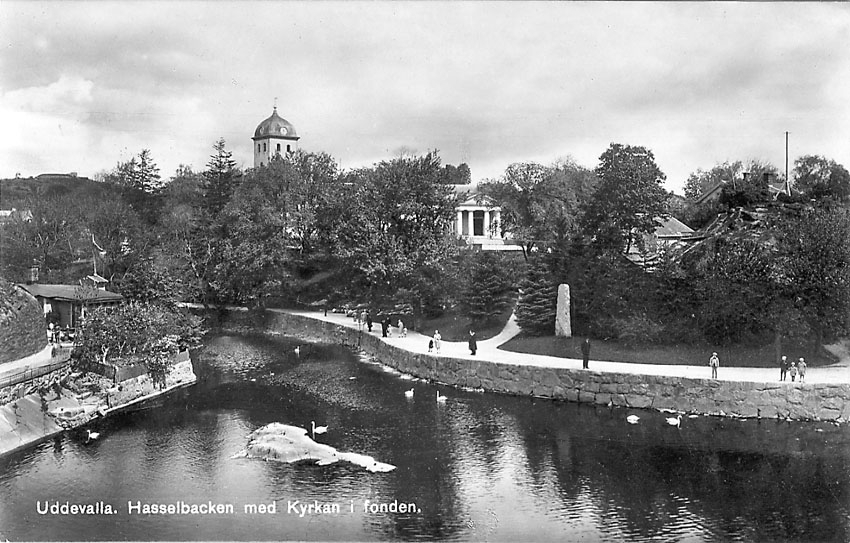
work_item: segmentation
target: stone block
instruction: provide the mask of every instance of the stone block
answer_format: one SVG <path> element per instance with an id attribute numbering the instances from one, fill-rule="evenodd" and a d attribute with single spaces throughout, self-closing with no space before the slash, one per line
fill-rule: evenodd
<path id="1" fill-rule="evenodd" d="M 628 394 L 624 396 L 624 398 L 627 406 L 638 408 L 650 408 L 653 404 L 653 400 L 650 396 L 638 394 Z"/>
<path id="2" fill-rule="evenodd" d="M 596 393 L 594 399 L 594 403 L 601 405 L 606 405 L 612 402 L 612 395 L 609 393 Z"/>
<path id="3" fill-rule="evenodd" d="M 570 290 L 568 284 L 562 284 L 558 286 L 555 325 L 555 333 L 556 337 L 571 337 L 570 296 Z"/>
<path id="4" fill-rule="evenodd" d="M 593 403 L 595 398 L 595 394 L 579 389 L 578 394 L 578 401 L 581 403 Z"/>
<path id="5" fill-rule="evenodd" d="M 565 390 L 565 400 L 572 402 L 579 402 L 579 389 L 569 388 Z M 847 414 L 850 415 L 850 413 Z"/>

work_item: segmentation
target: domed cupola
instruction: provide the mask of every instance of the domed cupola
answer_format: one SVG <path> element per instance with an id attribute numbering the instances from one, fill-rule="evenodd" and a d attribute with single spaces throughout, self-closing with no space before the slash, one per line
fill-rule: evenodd
<path id="1" fill-rule="evenodd" d="M 300 138 L 297 134 L 293 125 L 288 121 L 279 116 L 275 105 L 272 115 L 258 125 L 253 136 L 254 146 L 254 167 L 267 165 L 273 156 L 294 152 L 297 148 L 297 142 Z"/>

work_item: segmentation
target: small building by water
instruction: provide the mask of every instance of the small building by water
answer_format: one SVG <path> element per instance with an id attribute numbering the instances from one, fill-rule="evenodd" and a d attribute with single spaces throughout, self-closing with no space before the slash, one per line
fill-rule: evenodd
<path id="1" fill-rule="evenodd" d="M 113 305 L 121 303 L 124 299 L 122 295 L 103 289 L 77 285 L 31 283 L 33 284 L 19 284 L 18 286 L 36 298 L 41 305 L 45 316 L 52 313 L 58 316 L 57 326 L 75 328 L 83 316 L 86 309 L 96 306 Z"/>

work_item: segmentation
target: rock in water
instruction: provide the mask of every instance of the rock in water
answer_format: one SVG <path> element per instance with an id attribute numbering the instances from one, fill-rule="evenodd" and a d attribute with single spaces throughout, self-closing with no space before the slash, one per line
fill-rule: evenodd
<path id="1" fill-rule="evenodd" d="M 315 460 L 317 465 L 327 465 L 342 460 L 361 466 L 372 472 L 388 472 L 394 470 L 395 466 L 377 461 L 372 457 L 355 453 L 339 452 L 331 446 L 315 442 L 309 437 L 307 429 L 278 423 L 271 423 L 252 432 L 249 436 L 249 441 L 246 449 L 238 453 L 234 457 L 262 458 L 266 460 L 274 460 L 288 463 L 292 463 L 304 460 Z"/>

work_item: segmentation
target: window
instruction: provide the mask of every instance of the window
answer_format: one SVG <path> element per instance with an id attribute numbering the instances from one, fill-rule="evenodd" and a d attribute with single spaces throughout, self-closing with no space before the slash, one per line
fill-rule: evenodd
<path id="1" fill-rule="evenodd" d="M 279 153 L 281 150 L 281 145 L 282 144 L 278 143 L 276 145 L 276 151 Z"/>
<path id="2" fill-rule="evenodd" d="M 257 147 L 257 152 L 261 152 L 261 146 L 258 142 Z"/>
<path id="3" fill-rule="evenodd" d="M 291 152 L 291 148 L 290 145 L 287 145 L 287 153 Z"/>

